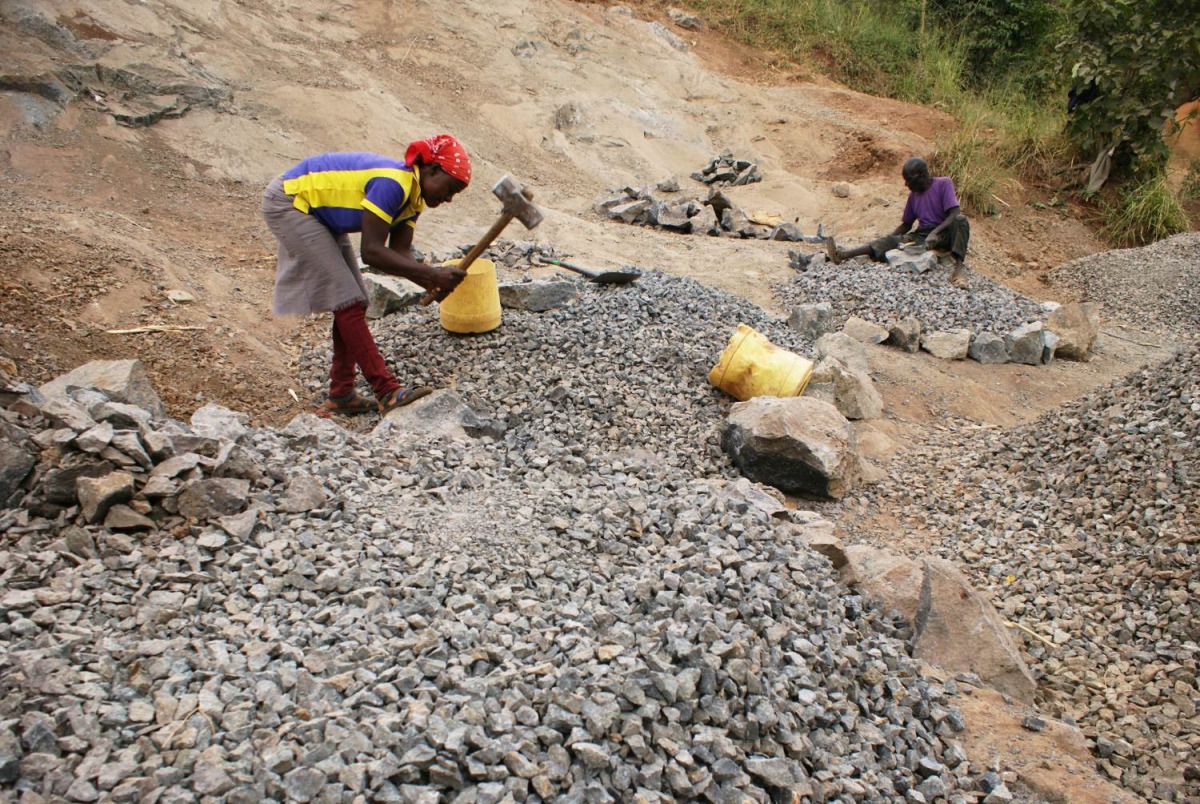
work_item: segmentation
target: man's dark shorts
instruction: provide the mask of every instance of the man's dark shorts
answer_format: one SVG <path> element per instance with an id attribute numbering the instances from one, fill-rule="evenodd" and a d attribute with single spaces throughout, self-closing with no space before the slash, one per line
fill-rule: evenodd
<path id="1" fill-rule="evenodd" d="M 959 214 L 940 234 L 936 241 L 926 242 L 928 231 L 924 232 L 919 230 L 911 234 L 915 242 L 922 244 L 929 250 L 940 251 L 948 251 L 961 260 L 965 259 L 969 241 L 970 231 L 969 222 L 965 216 Z M 886 252 L 901 247 L 902 243 L 900 236 L 888 235 L 876 239 L 867 244 L 873 260 L 877 262 L 886 262 Z"/>

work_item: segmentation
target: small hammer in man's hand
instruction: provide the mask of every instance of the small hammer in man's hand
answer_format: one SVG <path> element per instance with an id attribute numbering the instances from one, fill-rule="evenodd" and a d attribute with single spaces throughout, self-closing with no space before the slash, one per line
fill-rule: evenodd
<path id="1" fill-rule="evenodd" d="M 509 175 L 503 175 L 492 188 L 492 192 L 502 201 L 502 214 L 482 238 L 472 248 L 455 267 L 465 272 L 469 267 L 491 244 L 515 217 L 528 229 L 536 228 L 543 220 L 542 212 L 532 203 L 533 191 L 523 187 Z M 453 290 L 435 294 L 429 291 L 419 303 L 424 306 L 436 300 L 441 302 Z"/>

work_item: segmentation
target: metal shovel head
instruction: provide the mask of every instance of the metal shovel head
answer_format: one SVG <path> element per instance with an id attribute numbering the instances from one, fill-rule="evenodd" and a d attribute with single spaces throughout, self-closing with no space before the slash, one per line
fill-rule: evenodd
<path id="1" fill-rule="evenodd" d="M 630 265 L 627 270 L 617 271 L 607 271 L 598 273 L 566 261 L 543 257 L 539 257 L 539 261 L 545 263 L 568 269 L 584 276 L 591 281 L 602 284 L 622 285 L 630 283 L 641 277 L 641 273 Z"/>

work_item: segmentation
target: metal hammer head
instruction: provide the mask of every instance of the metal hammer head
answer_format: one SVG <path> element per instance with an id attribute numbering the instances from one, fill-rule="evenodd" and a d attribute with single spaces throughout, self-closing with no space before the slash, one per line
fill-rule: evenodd
<path id="1" fill-rule="evenodd" d="M 492 192 L 502 201 L 504 213 L 517 219 L 528 229 L 532 229 L 539 225 L 543 219 L 542 213 L 532 202 L 532 193 L 528 188 L 524 188 L 509 175 L 503 175 L 492 188 Z"/>

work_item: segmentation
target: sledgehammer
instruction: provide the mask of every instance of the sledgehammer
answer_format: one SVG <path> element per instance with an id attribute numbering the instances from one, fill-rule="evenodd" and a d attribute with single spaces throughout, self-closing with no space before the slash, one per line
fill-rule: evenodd
<path id="1" fill-rule="evenodd" d="M 532 203 L 533 194 L 530 189 L 523 187 L 509 175 L 503 175 L 492 188 L 492 192 L 502 201 L 502 213 L 495 223 L 461 260 L 456 267 L 466 271 L 469 267 L 491 244 L 515 217 L 528 229 L 536 228 L 543 220 L 542 212 Z M 427 292 L 420 302 L 423 307 L 437 299 L 433 292 Z"/>

